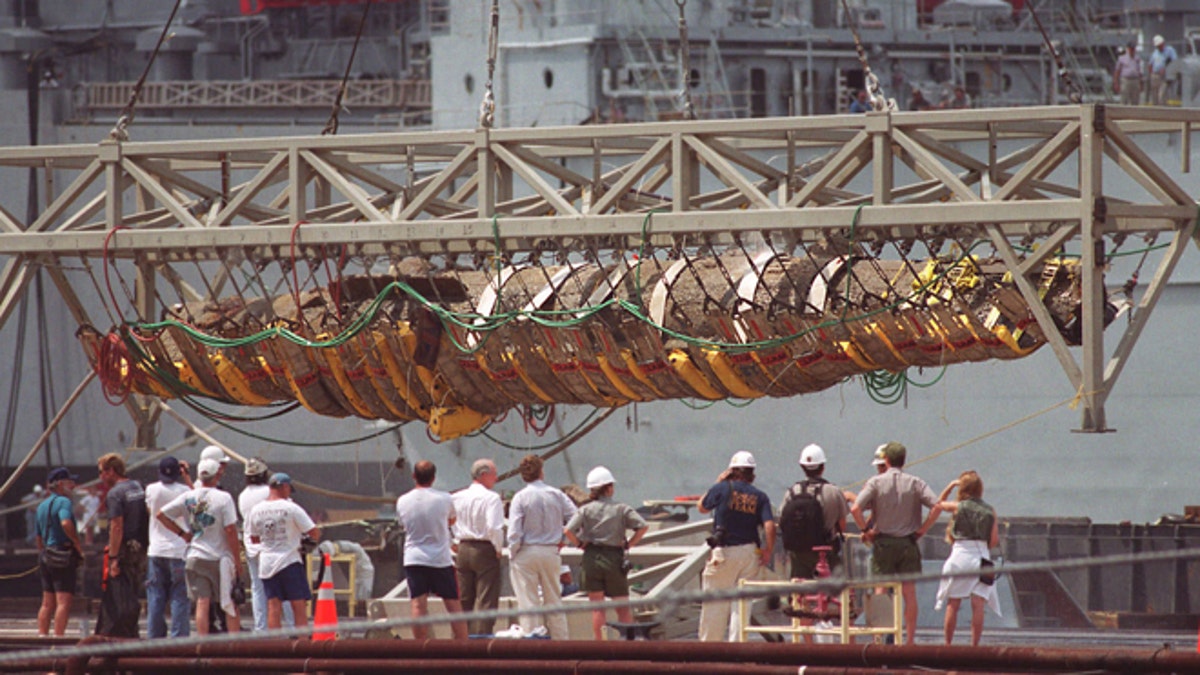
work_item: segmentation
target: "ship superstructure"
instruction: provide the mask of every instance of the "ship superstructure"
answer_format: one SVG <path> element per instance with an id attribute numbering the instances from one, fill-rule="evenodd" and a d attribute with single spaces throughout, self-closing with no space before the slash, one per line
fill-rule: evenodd
<path id="1" fill-rule="evenodd" d="M 154 323 L 178 302 L 181 316 L 229 323 L 220 302 L 249 292 L 203 283 L 221 277 L 230 285 L 254 277 L 220 271 L 267 264 L 273 288 L 251 290 L 261 302 L 326 300 L 337 274 L 290 278 L 294 262 L 339 266 L 347 261 L 369 277 L 350 297 L 365 301 L 376 280 L 445 275 L 470 277 L 460 311 L 478 315 L 487 288 L 496 285 L 494 309 L 579 312 L 592 292 L 563 303 L 545 288 L 614 286 L 612 298 L 651 308 L 661 287 L 660 326 L 701 322 L 690 306 L 674 314 L 669 276 L 679 260 L 705 264 L 723 286 L 716 304 L 734 320 L 759 306 L 770 315 L 777 293 L 809 302 L 815 286 L 839 286 L 882 245 L 891 261 L 877 272 L 893 301 L 858 294 L 856 309 L 875 310 L 907 297 L 927 264 L 936 276 L 969 271 L 977 239 L 987 250 L 978 263 L 999 274 L 983 283 L 1021 292 L 1024 306 L 1009 309 L 1007 331 L 1031 336 L 1021 311 L 1078 333 L 1042 332 L 1084 406 L 1084 429 L 1105 431 L 1104 402 L 1145 323 L 1139 319 L 1112 358 L 1098 341 L 1109 293 L 1097 266 L 1142 237 L 1155 252 L 1177 239 L 1145 299 L 1152 308 L 1186 243 L 1193 179 L 1164 169 L 1166 157 L 1190 159 L 1191 128 L 1187 111 L 1021 108 L 1018 104 L 1105 100 L 1113 49 L 1159 30 L 1174 42 L 1190 21 L 1187 7 L 1151 14 L 1097 2 L 1039 6 L 1044 35 L 1021 7 L 941 5 L 725 2 L 642 3 L 538 2 L 504 5 L 490 74 L 487 2 L 371 2 L 335 2 L 208 2 L 183 4 L 147 74 L 123 137 L 96 149 L 128 103 L 172 7 L 115 1 L 81 9 L 58 3 L 19 3 L 9 9 L 3 103 L 15 121 L 36 101 L 35 125 L 10 128 L 15 143 L 81 142 L 71 150 L 16 150 L 6 172 L 31 186 L 30 198 L 7 202 L 6 237 L 55 241 L 12 244 L 4 313 L 13 327 L 22 290 L 37 286 L 32 271 L 59 255 L 82 256 L 76 268 L 90 301 L 42 312 L 64 327 L 92 323 L 102 335 L 127 318 L 98 279 L 105 252 L 125 266 L 138 322 Z M 599 379 L 552 355 L 523 359 L 582 387 L 567 397 L 544 390 L 551 377 L 509 383 L 522 391 L 501 401 L 539 406 L 583 400 L 623 402 L 661 398 L 733 398 L 778 387 L 777 352 L 725 355 L 751 361 L 721 375 L 699 345 L 671 365 L 672 343 L 635 362 L 690 376 L 687 387 L 642 382 L 618 348 L 609 362 L 630 371 Z M 962 302 L 938 321 L 927 353 L 1000 340 L 995 306 Z M 969 91 L 973 105 L 1012 103 L 1003 114 L 956 110 L 904 114 L 914 85 L 933 101 L 956 83 Z M 868 65 L 900 110 L 850 119 L 821 114 L 844 112 Z M 876 325 L 856 338 L 876 349 L 856 367 L 922 365 L 895 355 L 911 345 Z M 371 416 L 344 393 L 380 391 L 370 382 L 343 382 L 325 366 L 344 399 L 335 408 L 354 417 L 404 418 L 398 390 Z M 1068 302 L 1039 311 L 1057 274 L 1071 276 L 1089 319 L 1081 323 Z M 749 343 L 753 327 L 731 325 L 686 335 L 719 343 Z M 338 138 L 317 139 L 347 72 Z M 179 298 L 148 300 L 132 280 L 144 271 Z M 508 374 L 503 353 L 457 381 Z M 845 318 L 833 292 L 810 306 L 824 318 Z M 863 356 L 853 339 L 835 335 L 825 353 Z M 1060 263 L 1050 253 L 1078 241 L 1067 253 L 1094 256 L 1081 267 Z M 40 401 L 47 422 L 73 375 Z M 490 90 L 496 103 L 491 127 L 480 126 L 479 104 Z M 137 446 L 153 436 L 155 417 L 121 441 Z M 1080 89 L 1066 91 L 1047 38 Z M 1081 165 L 1117 178 L 1107 185 L 1073 173 Z M 788 282 L 799 267 L 827 268 L 829 273 Z M 88 368 L 74 348 L 66 359 L 73 374 Z M 408 255 L 418 259 L 419 275 L 397 272 Z M 95 400 L 88 417 L 119 418 Z M 515 282 L 494 282 L 496 258 Z M 564 246 L 564 229 L 593 239 Z M 737 255 L 737 269 L 721 273 L 724 254 Z M 167 347 L 162 366 L 188 361 Z M 685 97 L 679 71 L 685 56 L 690 65 Z M 285 372 L 277 385 L 299 400 Z M 768 236 L 754 248 L 740 233 Z M 237 371 L 256 377 L 255 358 Z M 699 121 L 683 123 L 688 102 Z M 704 321 L 719 323 L 711 302 Z M 612 278 L 621 264 L 635 273 Z M 762 386 L 738 387 L 750 375 Z M 539 268 L 519 271 L 531 256 Z"/>

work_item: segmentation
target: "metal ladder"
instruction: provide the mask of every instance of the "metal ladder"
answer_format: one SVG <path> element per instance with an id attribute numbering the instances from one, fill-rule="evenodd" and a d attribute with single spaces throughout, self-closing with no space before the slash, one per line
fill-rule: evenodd
<path id="1" fill-rule="evenodd" d="M 706 68 L 708 76 L 706 80 L 717 85 L 710 89 L 710 95 L 724 99 L 728 104 L 728 116 L 732 118 L 739 118 L 738 108 L 735 104 L 720 50 L 719 44 L 715 32 L 710 38 L 707 54 L 707 61 Z"/>
<path id="2" fill-rule="evenodd" d="M 1097 52 L 1105 49 L 1111 62 L 1115 62 L 1117 55 L 1111 48 L 1093 46 L 1104 41 L 1096 39 L 1100 31 L 1089 18 L 1093 8 L 1093 3 L 1085 0 L 1083 8 L 1073 5 L 1054 11 L 1051 23 L 1054 30 L 1064 32 L 1071 40 L 1060 41 L 1060 51 L 1067 66 L 1072 72 L 1079 86 L 1084 101 L 1099 101 L 1110 102 L 1114 100 L 1111 87 L 1105 83 L 1104 78 L 1087 78 L 1082 75 L 1086 72 L 1106 74 L 1110 69 L 1102 64 Z"/>

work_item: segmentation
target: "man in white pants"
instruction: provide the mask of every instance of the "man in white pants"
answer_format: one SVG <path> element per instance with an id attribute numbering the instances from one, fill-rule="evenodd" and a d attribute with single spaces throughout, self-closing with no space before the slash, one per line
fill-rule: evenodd
<path id="1" fill-rule="evenodd" d="M 543 605 L 558 605 L 561 601 L 560 570 L 561 564 L 560 550 L 563 540 L 563 528 L 576 512 L 576 505 L 561 491 L 544 483 L 543 461 L 537 455 L 531 454 L 523 458 L 520 465 L 520 474 L 527 485 L 514 496 L 510 508 L 510 525 L 508 535 L 510 554 L 510 576 L 519 609 L 527 609 Z M 560 612 L 545 615 L 545 625 L 552 639 L 568 639 L 569 630 L 565 614 Z M 532 631 L 539 622 L 534 615 L 522 614 L 519 619 L 521 627 L 526 633 Z"/>
<path id="2" fill-rule="evenodd" d="M 740 451 L 733 455 L 727 468 L 718 478 L 718 482 L 708 490 L 698 507 L 700 513 L 713 513 L 714 531 L 708 542 L 713 550 L 701 576 L 704 591 L 735 589 L 740 579 L 756 579 L 771 560 L 776 538 L 776 526 L 769 499 L 766 494 L 754 486 L 756 460 L 750 452 Z M 700 641 L 726 641 L 732 632 L 730 619 L 731 601 L 710 600 L 702 603 L 699 630 Z M 761 526 L 764 537 L 758 535 Z"/>

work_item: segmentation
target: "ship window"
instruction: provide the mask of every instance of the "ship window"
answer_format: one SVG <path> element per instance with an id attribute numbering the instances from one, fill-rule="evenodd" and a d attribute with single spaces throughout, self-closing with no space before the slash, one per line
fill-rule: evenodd
<path id="1" fill-rule="evenodd" d="M 467 93 L 469 94 L 473 93 L 474 88 L 475 84 L 473 76 L 471 74 L 467 74 L 464 78 L 464 85 Z"/>
<path id="2" fill-rule="evenodd" d="M 974 71 L 966 72 L 964 83 L 966 92 L 969 96 L 978 97 L 981 92 L 981 78 L 980 73 Z"/>
<path id="3" fill-rule="evenodd" d="M 543 71 L 543 80 L 546 88 L 548 89 L 552 88 L 554 80 L 554 75 L 551 69 L 547 68 Z"/>
<path id="4" fill-rule="evenodd" d="M 750 117 L 767 117 L 767 96 L 766 83 L 767 81 L 765 69 L 759 68 L 752 68 L 750 71 Z"/>

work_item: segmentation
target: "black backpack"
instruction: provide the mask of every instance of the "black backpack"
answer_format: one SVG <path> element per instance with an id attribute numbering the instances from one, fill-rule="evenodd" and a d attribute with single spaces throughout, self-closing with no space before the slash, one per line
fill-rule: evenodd
<path id="1" fill-rule="evenodd" d="M 831 540 L 825 528 L 823 508 L 817 496 L 823 484 L 827 482 L 822 479 L 804 481 L 796 484 L 790 489 L 781 511 L 779 526 L 785 550 L 792 552 L 810 552 L 813 547 L 829 545 Z"/>

